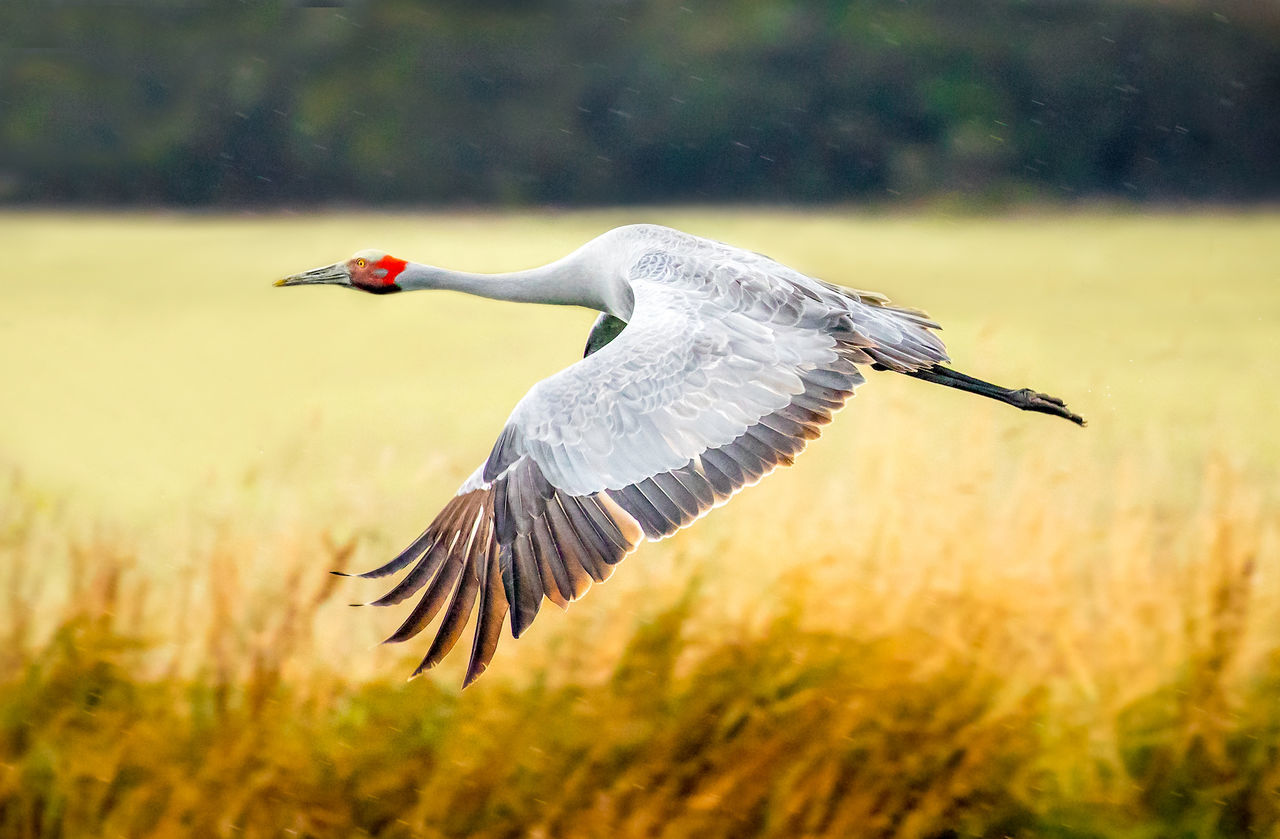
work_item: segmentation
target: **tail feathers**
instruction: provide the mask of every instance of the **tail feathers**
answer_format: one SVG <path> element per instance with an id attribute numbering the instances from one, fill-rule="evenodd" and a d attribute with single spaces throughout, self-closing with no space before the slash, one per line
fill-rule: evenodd
<path id="1" fill-rule="evenodd" d="M 1004 388 L 958 372 L 938 364 L 914 370 L 896 370 L 905 375 L 994 399 L 1024 410 L 1049 414 L 1067 419 L 1083 427 L 1087 423 L 1082 417 L 1069 410 L 1062 399 L 1046 394 L 1035 392 L 1028 388 L 1016 389 Z M 883 365 L 875 364 L 874 369 L 891 369 Z"/>

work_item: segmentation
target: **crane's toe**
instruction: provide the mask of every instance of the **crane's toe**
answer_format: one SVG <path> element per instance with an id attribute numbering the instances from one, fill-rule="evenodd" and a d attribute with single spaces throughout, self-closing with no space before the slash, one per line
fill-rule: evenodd
<path id="1" fill-rule="evenodd" d="M 1036 392 L 1027 387 L 1011 393 L 1011 403 L 1023 410 L 1039 412 L 1057 416 L 1067 419 L 1083 427 L 1087 424 L 1084 418 L 1069 410 L 1062 399 L 1047 394 Z"/>

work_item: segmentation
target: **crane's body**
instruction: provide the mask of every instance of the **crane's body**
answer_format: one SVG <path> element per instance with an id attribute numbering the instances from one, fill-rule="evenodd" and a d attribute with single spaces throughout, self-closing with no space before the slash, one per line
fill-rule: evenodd
<path id="1" fill-rule="evenodd" d="M 360 576 L 381 577 L 414 566 L 377 605 L 391 605 L 427 589 L 390 642 L 406 640 L 422 631 L 443 610 L 444 616 L 417 674 L 437 663 L 454 646 L 474 610 L 478 616 L 466 684 L 487 668 L 507 614 L 516 638 L 531 624 L 544 598 L 563 606 L 611 574 L 615 565 L 642 542 L 670 536 L 797 455 L 864 381 L 863 369 L 891 371 L 976 393 L 1019 407 L 1084 422 L 1057 399 L 1027 390 L 1007 390 L 951 370 L 935 323 L 919 310 L 897 307 L 877 293 L 850 290 L 818 280 L 756 253 L 659 226 L 635 225 L 613 229 L 551 265 L 507 274 L 472 274 L 407 262 L 376 251 L 360 251 L 348 261 L 283 279 L 277 285 L 339 284 L 377 293 L 443 288 L 496 299 L 580 306 L 600 311 L 582 360 L 535 385 L 515 407 L 490 454 L 420 537 L 388 564 Z"/>

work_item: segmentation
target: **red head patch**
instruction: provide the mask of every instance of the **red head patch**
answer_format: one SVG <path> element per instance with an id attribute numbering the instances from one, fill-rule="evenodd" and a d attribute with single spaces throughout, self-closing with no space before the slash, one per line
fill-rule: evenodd
<path id="1" fill-rule="evenodd" d="M 375 267 L 382 269 L 386 272 L 384 277 L 381 278 L 381 283 L 385 286 L 389 286 L 394 285 L 397 278 L 404 270 L 407 265 L 407 261 L 393 257 L 389 255 L 385 255 L 376 263 Z"/>

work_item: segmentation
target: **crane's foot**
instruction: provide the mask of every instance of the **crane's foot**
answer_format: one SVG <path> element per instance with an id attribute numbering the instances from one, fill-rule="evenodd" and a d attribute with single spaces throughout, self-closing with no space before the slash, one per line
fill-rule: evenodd
<path id="1" fill-rule="evenodd" d="M 1028 388 L 1023 388 L 1015 391 L 1010 391 L 1008 395 L 1008 403 L 1020 409 L 1044 413 L 1065 418 L 1083 427 L 1087 425 L 1086 420 L 1068 409 L 1062 399 L 1046 394 L 1036 392 Z"/>

